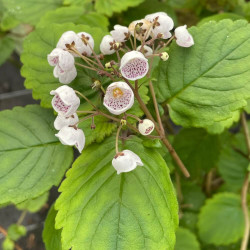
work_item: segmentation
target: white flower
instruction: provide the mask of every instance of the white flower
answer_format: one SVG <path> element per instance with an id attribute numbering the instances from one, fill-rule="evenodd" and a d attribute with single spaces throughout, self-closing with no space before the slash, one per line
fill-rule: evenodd
<path id="1" fill-rule="evenodd" d="M 54 122 L 54 125 L 55 129 L 59 130 L 66 126 L 73 125 L 75 125 L 79 120 L 78 115 L 75 113 L 68 117 L 66 117 L 59 115 L 57 116 Z"/>
<path id="2" fill-rule="evenodd" d="M 119 114 L 123 113 L 132 107 L 134 103 L 134 94 L 131 88 L 124 82 L 113 82 L 115 83 L 110 84 L 107 89 L 105 94 L 103 103 L 105 107 L 109 110 L 109 112 L 116 115 L 121 115 Z"/>
<path id="3" fill-rule="evenodd" d="M 105 35 L 102 40 L 100 46 L 100 50 L 102 54 L 107 55 L 113 54 L 115 52 L 114 47 L 115 41 L 113 37 L 109 35 Z"/>
<path id="4" fill-rule="evenodd" d="M 94 49 L 94 40 L 92 36 L 88 33 L 84 32 L 79 32 L 81 33 L 77 33 L 77 34 L 81 39 L 83 43 L 85 49 L 84 50 L 82 54 L 87 54 L 85 55 L 90 56 L 92 53 L 92 49 Z"/>
<path id="5" fill-rule="evenodd" d="M 55 78 L 59 78 L 60 83 L 64 84 L 68 84 L 73 81 L 76 77 L 77 76 L 77 72 L 75 66 L 74 66 L 69 70 L 66 71 L 59 67 L 59 65 L 58 65 L 54 68 L 53 73 L 53 74 Z"/>
<path id="6" fill-rule="evenodd" d="M 152 121 L 148 119 L 145 119 L 141 121 L 141 123 L 140 121 L 138 126 L 139 132 L 143 135 L 148 135 L 152 133 L 154 129 L 154 127 L 155 127 L 153 122 Z"/>
<path id="7" fill-rule="evenodd" d="M 51 95 L 55 95 L 52 100 L 52 105 L 55 111 L 58 112 L 59 115 L 66 117 L 68 117 L 74 114 L 78 108 L 80 104 L 80 100 L 78 96 L 76 95 L 74 90 L 71 88 L 65 85 L 64 85 L 54 90 L 53 89 L 50 93 Z"/>
<path id="8" fill-rule="evenodd" d="M 133 170 L 138 166 L 143 166 L 143 164 L 139 156 L 129 150 L 123 150 L 123 151 L 119 153 L 113 158 L 112 163 L 113 167 L 117 170 L 117 174 L 119 174 L 123 172 L 129 172 Z"/>
<path id="9" fill-rule="evenodd" d="M 139 40 L 143 40 L 145 37 L 145 41 L 149 36 L 150 34 L 152 29 L 152 25 L 151 25 L 150 21 L 143 19 L 139 20 L 137 20 L 132 22 L 129 26 L 128 28 L 133 37 L 135 32 L 136 34 L 136 38 Z M 136 33 L 135 31 L 136 28 Z"/>
<path id="10" fill-rule="evenodd" d="M 77 50 L 80 54 L 84 53 L 86 49 L 86 45 L 84 45 L 84 44 L 79 36 L 73 31 L 68 31 L 64 33 L 63 33 L 61 37 L 58 42 L 56 47 L 59 48 L 66 50 L 68 49 L 67 46 L 71 46 Z M 75 53 L 71 53 L 75 56 L 78 57 L 80 56 Z"/>
<path id="11" fill-rule="evenodd" d="M 146 16 L 145 19 L 153 23 L 152 31 L 151 35 L 156 38 L 158 34 L 162 34 L 162 38 L 165 39 L 167 39 L 171 37 L 172 36 L 170 32 L 170 30 L 172 30 L 174 26 L 174 23 L 171 17 L 170 17 L 164 12 L 158 12 Z"/>
<path id="12" fill-rule="evenodd" d="M 81 153 L 84 147 L 85 143 L 85 136 L 82 130 L 78 128 L 74 127 L 69 127 L 65 126 L 56 134 L 54 135 L 59 138 L 60 142 L 64 145 L 68 145 L 72 146 L 75 145 L 76 147 L 79 151 Z"/>
<path id="13" fill-rule="evenodd" d="M 51 66 L 57 66 L 57 65 L 63 70 L 70 70 L 73 66 L 74 68 L 74 57 L 69 52 L 64 50 L 60 48 L 55 48 L 47 57 L 48 61 Z"/>
<path id="14" fill-rule="evenodd" d="M 122 57 L 121 62 L 120 70 L 123 77 L 130 80 L 135 80 L 143 78 L 147 73 L 149 68 L 148 61 L 141 52 L 135 51 L 132 51 L 128 52 Z"/>
<path id="15" fill-rule="evenodd" d="M 126 42 L 124 41 L 128 40 L 130 33 L 127 27 L 126 26 L 116 25 L 115 25 L 113 30 L 110 32 L 114 40 L 118 42 Z"/>
<path id="16" fill-rule="evenodd" d="M 190 46 L 194 45 L 194 41 L 192 35 L 188 32 L 187 27 L 187 25 L 182 26 L 178 27 L 175 30 L 176 43 L 180 46 L 183 47 L 192 47 Z"/>
<path id="17" fill-rule="evenodd" d="M 152 55 L 153 53 L 153 51 L 149 46 L 145 45 L 144 44 L 142 53 L 146 56 Z M 142 45 L 138 46 L 136 50 L 139 51 L 141 50 L 141 46 Z"/>

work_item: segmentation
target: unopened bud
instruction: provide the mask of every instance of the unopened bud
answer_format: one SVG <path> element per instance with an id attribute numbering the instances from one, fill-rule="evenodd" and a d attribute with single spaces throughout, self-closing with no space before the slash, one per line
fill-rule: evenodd
<path id="1" fill-rule="evenodd" d="M 105 68 L 111 68 L 112 67 L 111 62 L 109 62 L 105 64 Z"/>
<path id="2" fill-rule="evenodd" d="M 127 122 L 125 119 L 121 119 L 121 121 L 120 122 L 122 126 L 125 126 Z"/>
<path id="3" fill-rule="evenodd" d="M 98 80 L 95 80 L 92 85 L 92 89 L 96 88 L 100 88 L 101 84 L 102 83 Z"/>
<path id="4" fill-rule="evenodd" d="M 120 46 L 120 44 L 121 43 L 117 42 L 113 45 L 115 50 L 119 50 Z"/>
<path id="5" fill-rule="evenodd" d="M 154 124 L 151 120 L 147 119 L 142 120 L 141 123 L 140 121 L 138 126 L 139 132 L 143 135 L 147 135 L 151 134 L 151 133 L 154 129 Z"/>
<path id="6" fill-rule="evenodd" d="M 167 61 L 169 57 L 169 54 L 167 52 L 163 52 L 160 54 L 160 58 L 164 61 Z"/>

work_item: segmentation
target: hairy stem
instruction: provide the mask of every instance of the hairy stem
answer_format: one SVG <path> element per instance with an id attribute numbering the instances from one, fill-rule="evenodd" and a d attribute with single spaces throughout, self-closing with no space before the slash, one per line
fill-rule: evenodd
<path id="1" fill-rule="evenodd" d="M 119 153 L 119 146 L 118 148 L 119 140 L 119 136 L 121 129 L 123 125 L 121 123 L 120 126 L 118 128 L 116 136 L 116 145 L 115 143 L 116 147 L 116 154 Z"/>
<path id="2" fill-rule="evenodd" d="M 87 101 L 93 108 L 97 110 L 96 106 L 84 95 L 80 92 L 76 90 L 75 89 L 75 93 L 79 95 Z"/>

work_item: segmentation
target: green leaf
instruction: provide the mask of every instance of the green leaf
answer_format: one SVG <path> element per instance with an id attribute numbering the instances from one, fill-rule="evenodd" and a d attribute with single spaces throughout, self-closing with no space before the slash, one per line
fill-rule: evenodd
<path id="1" fill-rule="evenodd" d="M 11 240 L 16 241 L 23 236 L 25 236 L 27 232 L 26 233 L 26 229 L 25 226 L 16 224 L 13 224 L 8 227 L 8 236 Z"/>
<path id="2" fill-rule="evenodd" d="M 11 202 L 17 204 L 25 200 L 34 198 L 43 194 L 47 191 L 54 185 L 58 185 L 72 161 L 73 155 L 72 148 L 61 144 L 54 135 L 56 132 L 53 127 L 53 122 L 55 118 L 52 111 L 44 109 L 37 105 L 30 105 L 23 108 L 17 107 L 12 110 L 0 111 L 0 122 L 0 179 L 1 183 L 0 188 L 0 204 Z"/>
<path id="3" fill-rule="evenodd" d="M 200 211 L 198 224 L 199 234 L 202 240 L 203 241 L 208 244 L 221 245 L 228 245 L 236 242 L 243 236 L 244 228 L 244 217 L 241 205 L 241 201 L 240 196 L 232 193 L 220 193 L 216 195 L 209 199 Z"/>
<path id="4" fill-rule="evenodd" d="M 145 0 L 125 0 L 121 1 L 113 0 L 96 0 L 95 3 L 95 8 L 98 13 L 104 14 L 108 16 L 112 16 L 113 13 L 116 12 L 118 13 L 124 11 L 125 9 L 126 11 L 128 7 L 134 7 L 138 5 L 144 1 Z"/>
<path id="5" fill-rule="evenodd" d="M 12 19 L 16 20 L 16 24 L 15 26 L 19 23 L 24 23 L 28 24 L 35 25 L 40 19 L 47 11 L 55 9 L 62 5 L 62 0 L 47 0 L 43 1 L 29 0 L 15 1 L 17 0 L 2 0 L 4 8 L 6 9 L 3 19 Z M 14 28 L 13 24 L 12 26 L 7 26 L 1 27 L 4 29 Z"/>
<path id="6" fill-rule="evenodd" d="M 41 99 L 41 105 L 45 107 L 51 107 L 52 96 L 50 95 L 50 91 L 61 86 L 57 79 L 53 75 L 53 67 L 50 66 L 47 61 L 47 55 L 55 48 L 57 43 L 63 32 L 70 30 L 72 30 L 76 32 L 85 31 L 93 35 L 95 42 L 95 47 L 98 47 L 101 40 L 105 33 L 105 32 L 98 28 L 81 25 L 75 25 L 72 23 L 65 23 L 63 24 L 51 24 L 49 29 L 46 27 L 42 28 L 38 28 L 27 37 L 24 43 L 24 50 L 20 60 L 24 63 L 21 72 L 22 76 L 26 78 L 25 83 L 26 88 L 33 90 L 33 95 L 34 99 Z M 78 70 L 78 76 L 69 86 L 81 92 L 82 92 L 94 102 L 100 101 L 100 94 L 91 88 L 91 86 L 93 79 L 99 79 L 97 75 L 95 71 L 86 70 L 79 67 Z M 89 108 L 89 104 L 85 102 L 82 108 Z M 103 78 L 100 79 L 103 83 Z"/>
<path id="7" fill-rule="evenodd" d="M 15 245 L 14 241 L 13 241 L 8 237 L 6 237 L 3 242 L 2 244 L 3 250 L 14 250 L 15 249 Z"/>
<path id="8" fill-rule="evenodd" d="M 158 69 L 158 77 L 157 81 L 158 89 L 157 94 L 160 102 L 165 102 L 169 104 L 170 111 L 170 115 L 174 122 L 185 127 L 199 127 L 208 128 L 216 124 L 217 126 L 216 132 L 222 132 L 224 128 L 232 125 L 233 121 L 232 117 L 239 114 L 241 109 L 247 105 L 247 101 L 250 97 L 250 83 L 248 80 L 250 76 L 250 63 L 248 50 L 250 50 L 250 26 L 246 21 L 240 20 L 233 22 L 230 20 L 223 20 L 218 23 L 214 22 L 207 23 L 199 27 L 192 27 L 189 31 L 193 36 L 195 43 L 194 47 L 188 48 L 180 47 L 174 42 L 170 47 L 168 62 L 160 62 Z"/>
<path id="9" fill-rule="evenodd" d="M 176 232 L 176 241 L 175 250 L 200 250 L 200 246 L 198 241 L 195 235 L 187 229 L 179 227 Z"/>
<path id="10" fill-rule="evenodd" d="M 55 219 L 57 212 L 54 208 L 54 204 L 50 209 L 48 213 L 47 217 L 45 221 L 44 228 L 42 236 L 46 247 L 46 250 L 60 250 L 62 249 L 61 244 L 61 230 L 56 230 L 55 227 Z"/>
<path id="11" fill-rule="evenodd" d="M 198 214 L 194 212 L 189 212 L 185 211 L 182 216 L 180 220 L 180 226 L 187 228 L 193 232 L 196 232 L 197 230 Z"/>
<path id="12" fill-rule="evenodd" d="M 54 207 L 59 211 L 56 217 L 56 228 L 62 228 L 62 239 L 63 249 L 71 248 L 76 250 L 81 249 L 131 249 L 135 250 L 142 249 L 174 249 L 175 237 L 174 233 L 178 223 L 178 211 L 175 194 L 169 175 L 168 169 L 164 161 L 157 150 L 144 148 L 141 140 L 135 137 L 129 139 L 125 141 L 124 148 L 129 149 L 139 155 L 144 165 L 135 169 L 134 171 L 117 175 L 111 164 L 112 159 L 115 154 L 114 144 L 116 143 L 113 137 L 108 139 L 100 145 L 90 145 L 75 162 L 72 168 L 67 172 L 66 178 L 58 191 L 62 192 Z"/>
<path id="13" fill-rule="evenodd" d="M 1 65 L 9 58 L 13 51 L 15 47 L 15 43 L 14 43 L 13 39 L 8 36 L 4 36 L 3 38 L 0 38 L 0 52 L 1 50 L 0 59 L 0 65 Z"/>
<path id="14" fill-rule="evenodd" d="M 176 135 L 174 141 L 173 146 L 180 157 L 190 172 L 192 177 L 198 177 L 203 175 L 213 167 L 214 167 L 219 159 L 220 147 L 220 141 L 218 135 L 211 135 L 207 133 L 204 129 L 198 129 L 192 128 L 190 129 L 182 129 L 179 134 Z"/>
<path id="15" fill-rule="evenodd" d="M 47 201 L 49 196 L 49 192 L 45 192 L 45 193 L 40 196 L 39 196 L 35 198 L 26 200 L 16 205 L 16 207 L 20 210 L 27 210 L 32 213 L 39 211 L 44 205 Z"/>

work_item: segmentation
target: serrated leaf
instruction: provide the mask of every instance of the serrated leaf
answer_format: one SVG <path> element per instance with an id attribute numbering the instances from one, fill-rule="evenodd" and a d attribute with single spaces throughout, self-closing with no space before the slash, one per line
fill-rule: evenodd
<path id="1" fill-rule="evenodd" d="M 174 234 L 178 221 L 176 197 L 165 162 L 157 151 L 153 149 L 144 148 L 141 140 L 135 137 L 125 141 L 124 148 L 129 149 L 139 155 L 144 165 L 131 172 L 118 175 L 110 163 L 115 154 L 114 145 L 114 137 L 108 139 L 100 145 L 90 145 L 75 162 L 72 168 L 66 174 L 67 177 L 60 187 L 61 194 L 54 207 L 59 211 L 56 217 L 56 228 L 62 228 L 62 239 L 63 249 L 73 248 L 71 250 L 90 249 L 131 249 L 135 250 L 142 249 L 174 249 L 175 238 Z"/>
<path id="2" fill-rule="evenodd" d="M 6 25 L 1 27 L 5 30 L 6 30 L 10 28 L 14 28 L 17 24 L 22 23 L 30 24 L 34 26 L 47 11 L 55 9 L 62 5 L 62 0 L 46 0 L 42 1 L 30 0 L 24 0 L 20 1 L 12 0 L 2 0 L 5 9 L 4 19 L 13 19 L 13 17 L 16 21 L 16 24 L 12 23 L 12 25 Z M 10 22 L 7 23 L 10 24 Z M 5 22 L 4 20 L 2 21 Z"/>
<path id="3" fill-rule="evenodd" d="M 145 0 L 125 0 L 121 1 L 113 0 L 96 0 L 95 3 L 95 8 L 98 13 L 104 14 L 111 17 L 114 12 L 118 13 L 128 9 L 130 7 L 134 7 L 138 5 L 144 1 Z"/>
<path id="4" fill-rule="evenodd" d="M 13 224 L 8 227 L 8 236 L 11 240 L 16 241 L 23 236 L 25 236 L 27 232 L 26 233 L 26 229 L 25 226 L 16 224 Z"/>
<path id="5" fill-rule="evenodd" d="M 198 226 L 200 238 L 207 244 L 222 245 L 228 245 L 236 242 L 243 236 L 244 228 L 244 217 L 241 205 L 241 200 L 240 196 L 232 193 L 220 193 L 216 195 L 214 195 L 211 199 L 210 198 L 202 208 L 199 217 Z"/>
<path id="6" fill-rule="evenodd" d="M 225 127 L 231 126 L 233 122 L 232 118 L 235 114 L 239 114 L 241 109 L 247 105 L 247 101 L 250 97 L 250 83 L 248 80 L 250 76 L 250 62 L 249 58 L 250 40 L 250 25 L 245 21 L 241 20 L 233 22 L 230 20 L 224 20 L 217 23 L 215 22 L 207 23 L 199 27 L 192 27 L 189 31 L 193 36 L 195 43 L 194 47 L 186 48 L 180 47 L 174 42 L 170 47 L 168 63 L 160 61 L 157 82 L 158 86 L 158 90 L 157 94 L 160 101 L 168 103 L 170 108 L 170 115 L 174 122 L 185 127 L 200 127 L 207 128 L 216 123 L 221 124 L 220 131 L 221 133 Z"/>
<path id="7" fill-rule="evenodd" d="M 200 246 L 198 241 L 196 237 L 192 232 L 187 229 L 179 227 L 176 232 L 176 241 L 175 250 L 200 250 Z"/>
<path id="8" fill-rule="evenodd" d="M 55 118 L 52 111 L 44 109 L 37 105 L 30 105 L 23 108 L 17 107 L 12 110 L 0 111 L 0 122 L 0 179 L 1 183 L 0 188 L 0 204 L 11 202 L 17 204 L 25 200 L 34 198 L 41 195 L 48 190 L 54 185 L 58 185 L 62 178 L 66 170 L 71 164 L 73 156 L 73 151 L 70 147 L 62 145 L 55 136 L 55 131 L 53 127 L 53 122 Z"/>
<path id="9" fill-rule="evenodd" d="M 44 228 L 42 236 L 46 247 L 46 250 L 60 250 L 62 249 L 61 244 L 61 230 L 56 230 L 55 227 L 55 219 L 57 212 L 54 208 L 54 204 L 50 209 L 48 213 L 47 217 L 45 221 Z"/>
<path id="10" fill-rule="evenodd" d="M 70 30 L 72 30 L 76 32 L 85 31 L 93 35 L 95 42 L 95 47 L 98 47 L 101 40 L 105 32 L 98 28 L 81 25 L 75 25 L 72 23 L 65 23 L 63 24 L 52 24 L 48 27 L 42 28 L 38 28 L 27 37 L 24 43 L 24 48 L 21 60 L 24 64 L 21 71 L 22 75 L 26 78 L 25 83 L 25 87 L 33 90 L 33 97 L 36 99 L 41 99 L 41 105 L 45 107 L 51 107 L 52 96 L 50 95 L 50 91 L 59 87 L 62 86 L 59 82 L 53 75 L 53 67 L 50 66 L 47 61 L 47 56 L 55 47 L 63 32 Z M 100 99 L 100 95 L 90 87 L 93 82 L 93 79 L 98 79 L 103 83 L 103 78 L 98 77 L 95 71 L 86 70 L 79 67 L 77 69 L 78 73 L 77 77 L 69 86 L 84 93 L 88 97 L 95 103 Z M 89 104 L 85 102 L 82 108 L 89 108 Z"/>
<path id="11" fill-rule="evenodd" d="M 0 59 L 0 65 L 1 65 L 9 58 L 13 51 L 15 47 L 15 43 L 12 38 L 9 37 L 9 36 L 5 36 L 2 38 L 0 38 L 0 52 L 1 50 Z"/>
<path id="12" fill-rule="evenodd" d="M 47 201 L 49 196 L 49 192 L 45 192 L 45 193 L 40 196 L 39 196 L 35 198 L 26 200 L 16 205 L 17 208 L 21 210 L 27 210 L 32 213 L 39 211 L 44 205 Z"/>
<path id="13" fill-rule="evenodd" d="M 220 141 L 218 135 L 210 135 L 203 129 L 190 128 L 192 129 L 182 129 L 179 134 L 176 135 L 174 141 L 173 146 L 180 157 L 190 172 L 191 176 L 196 177 L 202 176 L 213 167 L 214 167 L 219 159 L 220 149 Z"/>

